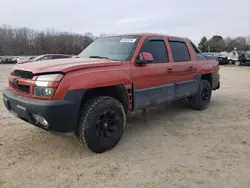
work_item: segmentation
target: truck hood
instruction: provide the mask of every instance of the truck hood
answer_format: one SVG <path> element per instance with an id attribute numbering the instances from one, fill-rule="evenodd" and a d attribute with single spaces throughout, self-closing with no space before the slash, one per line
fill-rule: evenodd
<path id="1" fill-rule="evenodd" d="M 71 71 L 79 69 L 88 68 L 101 67 L 118 66 L 122 65 L 122 62 L 109 60 L 105 59 L 87 58 L 67 58 L 63 59 L 51 60 L 42 61 L 32 62 L 21 64 L 15 64 L 14 69 L 29 71 L 33 73 L 33 74 L 42 73 L 57 72 L 61 72 L 65 73 Z"/>

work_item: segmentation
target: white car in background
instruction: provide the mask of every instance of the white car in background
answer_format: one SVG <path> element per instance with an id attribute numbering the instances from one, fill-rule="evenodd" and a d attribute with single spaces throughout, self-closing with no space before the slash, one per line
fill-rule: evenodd
<path id="1" fill-rule="evenodd" d="M 234 63 L 238 62 L 239 58 L 239 54 L 236 52 L 230 52 L 228 56 L 229 63 L 232 64 L 236 64 Z"/>
<path id="2" fill-rule="evenodd" d="M 18 62 L 20 57 L 16 56 L 17 57 L 12 57 L 13 60 L 16 64 Z"/>
<path id="3" fill-rule="evenodd" d="M 27 59 L 27 57 L 18 57 L 17 59 L 17 63 L 18 63 Z"/>

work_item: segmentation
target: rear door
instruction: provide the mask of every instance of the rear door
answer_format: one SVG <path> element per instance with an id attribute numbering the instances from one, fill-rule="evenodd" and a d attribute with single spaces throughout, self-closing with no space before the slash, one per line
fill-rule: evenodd
<path id="1" fill-rule="evenodd" d="M 170 64 L 168 54 L 169 52 L 166 46 L 164 38 L 158 37 L 148 37 L 144 42 L 141 47 L 139 52 L 148 52 L 152 54 L 153 58 L 153 62 L 142 66 L 136 64 L 136 61 L 132 66 L 132 74 L 134 86 L 133 90 L 134 92 L 134 109 L 140 109 L 152 106 L 163 102 L 169 100 L 173 99 L 174 95 L 174 81 L 172 77 L 172 69 L 173 63 Z"/>
<path id="2" fill-rule="evenodd" d="M 185 40 L 181 39 L 168 38 L 170 39 L 168 40 L 173 58 L 174 63 L 173 64 L 173 70 L 175 86 L 175 96 L 178 100 L 178 98 L 182 98 L 188 96 L 192 95 L 191 94 L 196 92 L 198 85 L 198 84 L 195 77 L 197 70 L 194 65 L 192 60 L 191 59 L 191 55 L 188 49 L 188 47 Z"/>

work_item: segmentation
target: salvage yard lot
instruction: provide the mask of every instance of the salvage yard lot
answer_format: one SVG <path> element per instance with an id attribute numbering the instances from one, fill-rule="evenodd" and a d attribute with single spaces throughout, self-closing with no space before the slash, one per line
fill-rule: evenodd
<path id="1" fill-rule="evenodd" d="M 221 89 L 214 92 L 209 108 L 204 111 L 198 111 L 189 109 L 186 101 L 180 101 L 147 109 L 146 114 L 139 111 L 129 116 L 127 126 L 122 139 L 116 147 L 108 152 L 101 154 L 94 154 L 82 146 L 76 138 L 62 137 L 54 135 L 19 120 L 5 110 L 1 98 L 0 103 L 0 187 L 8 188 L 13 187 L 45 187 L 125 187 L 140 187 L 144 188 L 151 187 L 186 187 L 225 187 L 250 188 L 250 73 L 250 67 L 221 66 Z M 0 92 L 7 86 L 7 76 L 11 69 L 12 65 L 0 65 Z"/>

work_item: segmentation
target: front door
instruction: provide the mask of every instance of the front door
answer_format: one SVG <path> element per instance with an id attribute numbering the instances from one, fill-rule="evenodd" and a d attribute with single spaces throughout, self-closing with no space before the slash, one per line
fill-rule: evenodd
<path id="1" fill-rule="evenodd" d="M 134 98 L 134 110 L 146 108 L 166 101 L 168 100 L 172 100 L 174 96 L 175 91 L 175 87 L 174 82 L 172 75 L 173 63 L 169 63 L 168 52 L 165 43 L 164 39 L 159 37 L 148 37 L 142 45 L 140 52 L 147 52 L 152 54 L 153 58 L 153 62 L 149 63 L 144 66 L 137 65 L 135 61 L 132 67 L 133 86 Z"/>

